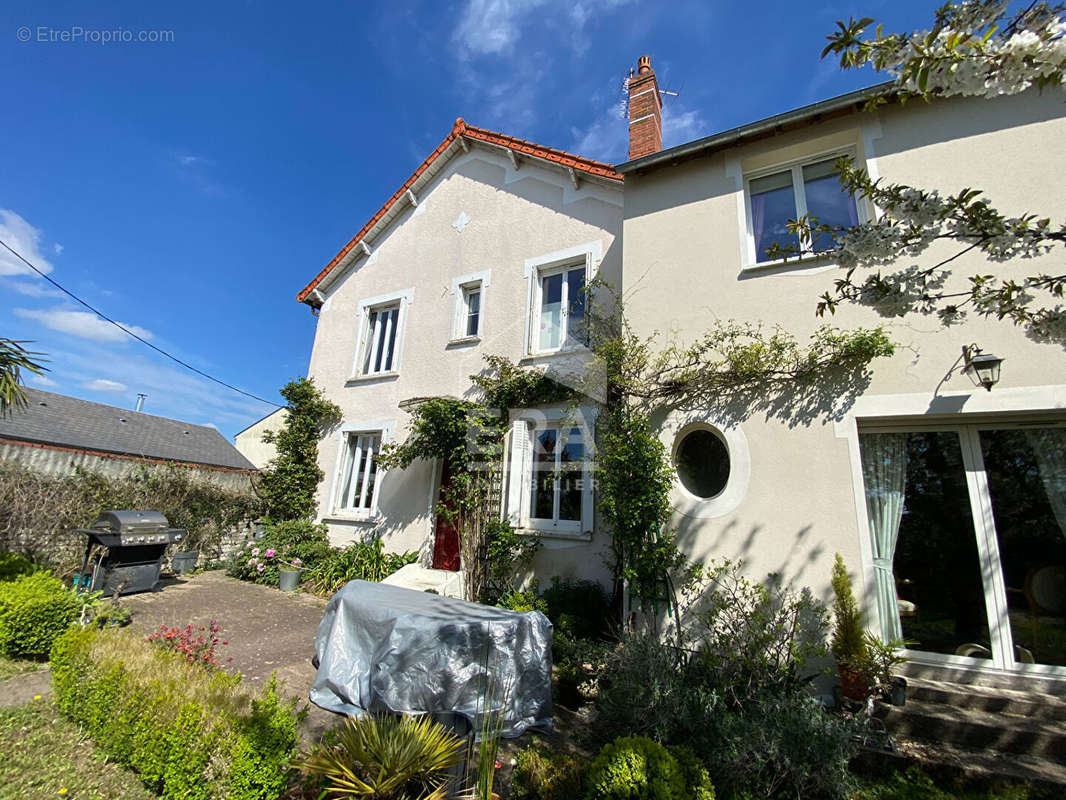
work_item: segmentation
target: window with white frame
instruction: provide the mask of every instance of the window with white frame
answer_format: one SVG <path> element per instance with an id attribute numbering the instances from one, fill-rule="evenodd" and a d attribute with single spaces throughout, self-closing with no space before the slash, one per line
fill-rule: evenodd
<path id="1" fill-rule="evenodd" d="M 792 255 L 815 255 L 833 247 L 832 237 L 822 232 L 809 244 L 801 245 L 798 236 L 788 230 L 788 222 L 810 214 L 821 225 L 851 227 L 861 222 L 861 207 L 840 184 L 836 163 L 840 157 L 854 154 L 847 152 L 835 152 L 769 168 L 745 175 L 749 246 L 755 264 L 773 260 L 768 251 L 775 244 Z"/>
<path id="2" fill-rule="evenodd" d="M 366 332 L 364 339 L 361 374 L 368 375 L 392 372 L 395 368 L 396 356 L 396 347 L 399 329 L 400 302 L 368 309 Z"/>
<path id="3" fill-rule="evenodd" d="M 361 300 L 359 304 L 358 338 L 351 378 L 383 376 L 395 375 L 399 370 L 407 315 L 413 298 L 413 288 Z"/>
<path id="4" fill-rule="evenodd" d="M 378 481 L 378 458 L 381 447 L 382 431 L 346 432 L 345 437 L 338 495 L 336 501 L 337 510 L 366 514 L 371 514 L 376 508 Z"/>
<path id="5" fill-rule="evenodd" d="M 461 311 L 456 332 L 457 338 L 470 338 L 480 336 L 481 328 L 482 288 L 481 281 L 462 285 Z"/>
<path id="6" fill-rule="evenodd" d="M 587 266 L 584 259 L 579 263 L 540 269 L 536 276 L 533 309 L 533 351 L 540 353 L 550 352 L 586 344 L 585 326 Z"/>
<path id="7" fill-rule="evenodd" d="M 587 532 L 592 526 L 592 486 L 589 473 L 589 451 L 586 430 L 570 419 L 517 420 L 512 427 L 510 443 L 507 503 L 507 516 L 515 527 L 574 536 Z"/>

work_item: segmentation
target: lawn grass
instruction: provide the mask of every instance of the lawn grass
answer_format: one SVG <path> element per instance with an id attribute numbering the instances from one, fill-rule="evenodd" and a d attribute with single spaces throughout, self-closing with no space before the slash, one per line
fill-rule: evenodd
<path id="1" fill-rule="evenodd" d="M 33 661 L 11 660 L 0 655 L 0 681 L 27 672 L 35 671 L 45 665 L 39 662 Z"/>
<path id="2" fill-rule="evenodd" d="M 0 800 L 21 800 L 41 798 L 75 798 L 79 800 L 148 800 L 157 797 L 144 788 L 136 775 L 106 760 L 74 724 L 63 718 L 48 700 L 40 700 L 18 707 L 0 710 L 0 771 Z"/>
<path id="3" fill-rule="evenodd" d="M 882 779 L 863 779 L 861 788 L 851 796 L 850 800 L 1042 800 L 1058 796 L 1048 790 L 1031 788 L 1016 784 L 999 785 L 982 789 L 946 787 L 938 784 L 916 767 L 907 770 Z"/>

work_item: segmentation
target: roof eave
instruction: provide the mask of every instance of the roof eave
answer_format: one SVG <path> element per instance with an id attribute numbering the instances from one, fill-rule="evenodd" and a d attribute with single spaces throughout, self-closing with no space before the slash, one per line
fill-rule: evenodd
<path id="1" fill-rule="evenodd" d="M 886 82 L 805 106 L 683 144 L 617 165 L 615 169 L 622 174 L 642 173 L 661 166 L 706 155 L 751 140 L 806 123 L 813 123 L 842 112 L 859 111 L 871 97 L 891 95 L 895 88 L 894 82 Z"/>
<path id="2" fill-rule="evenodd" d="M 400 198 L 409 193 L 417 197 L 422 188 L 435 178 L 459 148 L 466 150 L 472 145 L 501 150 L 510 150 L 523 158 L 555 169 L 572 170 L 579 179 L 614 188 L 620 187 L 623 178 L 612 165 L 581 158 L 565 152 L 537 145 L 502 134 L 468 125 L 459 119 L 451 132 L 393 195 L 364 228 L 351 239 L 331 261 L 297 296 L 298 301 L 314 307 L 320 307 L 323 300 L 314 293 L 323 291 L 345 273 L 361 254 L 369 257 L 369 241 L 390 225 L 395 218 L 407 208 L 409 203 L 399 202 Z M 368 242 L 365 249 L 358 246 L 363 242 Z"/>

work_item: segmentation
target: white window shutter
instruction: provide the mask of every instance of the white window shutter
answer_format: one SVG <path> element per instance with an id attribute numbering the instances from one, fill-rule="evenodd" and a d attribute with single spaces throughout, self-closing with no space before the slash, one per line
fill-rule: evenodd
<path id="1" fill-rule="evenodd" d="M 506 513 L 506 519 L 513 527 L 520 527 L 522 520 L 522 505 L 527 489 L 527 481 L 530 447 L 528 422 L 518 419 L 511 426 L 508 445 L 509 450 Z"/>

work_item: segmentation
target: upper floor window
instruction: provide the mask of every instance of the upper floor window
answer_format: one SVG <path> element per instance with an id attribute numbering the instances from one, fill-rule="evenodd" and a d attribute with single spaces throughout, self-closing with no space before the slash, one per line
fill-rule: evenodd
<path id="1" fill-rule="evenodd" d="M 368 375 L 394 371 L 397 335 L 398 335 L 400 306 L 396 303 L 391 305 L 370 310 L 367 335 L 364 346 L 364 356 L 361 374 Z"/>
<path id="2" fill-rule="evenodd" d="M 403 342 L 403 335 L 408 308 L 412 295 L 412 290 L 407 290 L 364 300 L 360 304 L 360 332 L 352 379 L 364 376 L 392 375 L 398 372 Z"/>
<path id="3" fill-rule="evenodd" d="M 788 230 L 788 222 L 809 214 L 820 225 L 851 227 L 860 223 L 860 210 L 855 199 L 840 185 L 836 162 L 844 152 L 763 170 L 745 177 L 747 192 L 749 245 L 753 246 L 755 263 L 772 261 L 769 250 L 775 243 L 790 255 L 813 255 L 833 248 L 832 237 L 822 232 L 810 243 L 802 246 L 797 235 Z"/>
<path id="4" fill-rule="evenodd" d="M 537 277 L 534 311 L 536 352 L 547 352 L 585 344 L 586 279 L 587 269 L 583 260 L 580 264 L 541 270 Z"/>
<path id="5" fill-rule="evenodd" d="M 480 335 L 481 300 L 481 284 L 477 283 L 463 288 L 464 325 L 463 332 L 466 337 L 475 337 Z"/>
<path id="6" fill-rule="evenodd" d="M 452 291 L 455 301 L 451 338 L 451 343 L 460 344 L 475 342 L 482 336 L 483 330 L 486 292 L 491 280 L 491 270 L 485 271 L 457 277 L 452 280 Z"/>

